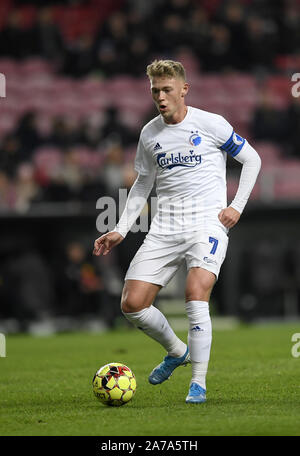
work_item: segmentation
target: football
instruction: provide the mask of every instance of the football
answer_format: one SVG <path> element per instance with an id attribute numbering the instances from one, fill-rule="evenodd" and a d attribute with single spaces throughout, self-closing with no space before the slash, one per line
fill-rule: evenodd
<path id="1" fill-rule="evenodd" d="M 136 389 L 136 381 L 135 376 L 129 367 L 121 363 L 113 362 L 99 368 L 95 374 L 92 381 L 93 389 L 94 394 L 99 401 L 106 405 L 115 406 L 120 406 L 129 402 L 135 393 Z"/>

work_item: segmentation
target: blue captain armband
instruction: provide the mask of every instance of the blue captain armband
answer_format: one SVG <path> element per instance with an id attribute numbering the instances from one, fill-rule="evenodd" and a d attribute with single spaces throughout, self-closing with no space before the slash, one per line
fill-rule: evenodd
<path id="1" fill-rule="evenodd" d="M 227 142 L 220 146 L 220 149 L 224 151 L 233 157 L 237 155 L 241 150 L 245 142 L 245 139 L 240 136 L 233 131 L 230 137 L 227 141 Z"/>

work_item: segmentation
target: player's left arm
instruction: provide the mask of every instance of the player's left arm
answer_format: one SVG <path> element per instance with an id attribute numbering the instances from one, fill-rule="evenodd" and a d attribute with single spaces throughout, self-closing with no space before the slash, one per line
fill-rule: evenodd
<path id="1" fill-rule="evenodd" d="M 248 200 L 255 183 L 261 167 L 261 160 L 257 152 L 245 139 L 244 142 L 238 153 L 232 156 L 242 164 L 242 168 L 237 192 L 231 204 L 220 212 L 218 217 L 222 224 L 228 228 L 232 228 L 239 220 Z"/>
<path id="2" fill-rule="evenodd" d="M 219 214 L 219 219 L 224 226 L 231 229 L 238 221 L 249 198 L 251 192 L 255 184 L 261 165 L 261 159 L 253 147 L 243 138 L 236 133 L 235 132 L 231 124 L 222 116 L 216 114 L 214 125 L 215 129 L 214 134 L 215 134 L 216 146 L 238 161 L 242 164 L 242 168 L 237 192 L 232 202 L 228 207 L 223 209 Z"/>

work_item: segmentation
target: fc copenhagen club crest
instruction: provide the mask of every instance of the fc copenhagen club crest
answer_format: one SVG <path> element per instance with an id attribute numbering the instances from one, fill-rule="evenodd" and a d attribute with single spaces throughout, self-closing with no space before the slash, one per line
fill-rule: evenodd
<path id="1" fill-rule="evenodd" d="M 199 136 L 198 131 L 191 131 L 191 136 L 189 138 L 189 143 L 193 146 L 198 146 L 201 142 L 201 136 Z"/>

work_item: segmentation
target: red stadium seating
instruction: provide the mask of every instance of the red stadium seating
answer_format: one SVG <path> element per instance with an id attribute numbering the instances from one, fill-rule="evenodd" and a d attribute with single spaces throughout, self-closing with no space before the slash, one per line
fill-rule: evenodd
<path id="1" fill-rule="evenodd" d="M 136 129 L 142 127 L 144 120 L 153 108 L 148 79 L 144 77 L 139 79 L 124 75 L 107 80 L 87 77 L 77 80 L 63 76 L 57 76 L 54 67 L 46 61 L 38 58 L 31 58 L 18 63 L 12 59 L 0 59 L 0 71 L 7 76 L 7 97 L 1 99 L 0 139 L 7 133 L 12 131 L 21 115 L 30 110 L 38 113 L 37 122 L 40 132 L 45 135 L 50 132 L 52 121 L 56 116 L 62 116 L 77 123 L 80 119 L 97 119 L 100 123 L 107 108 L 113 106 L 119 109 L 121 118 L 128 127 Z M 187 103 L 225 116 L 242 136 L 248 137 L 249 124 L 258 99 L 259 88 L 254 76 L 234 74 L 230 76 L 191 74 L 191 89 L 187 97 Z M 300 197 L 298 181 L 300 173 L 298 162 L 283 161 L 280 148 L 269 142 L 255 142 L 249 141 L 257 149 L 262 159 L 263 186 L 257 184 L 250 198 L 256 198 L 260 195 L 264 198 L 287 198 L 290 192 L 293 198 Z M 273 103 L 277 107 L 285 107 L 290 97 L 291 84 L 289 80 L 280 76 L 271 76 L 266 81 L 266 88 L 271 91 Z M 47 172 L 60 163 L 61 157 L 60 150 L 53 148 L 41 148 L 35 155 L 34 161 L 38 170 L 42 168 Z M 76 150 L 80 164 L 85 167 L 92 163 L 96 170 L 101 166 L 104 154 L 81 147 Z M 228 195 L 233 196 L 238 183 L 235 179 L 229 178 L 228 185 Z M 133 149 L 125 154 L 128 160 L 134 157 Z"/>

